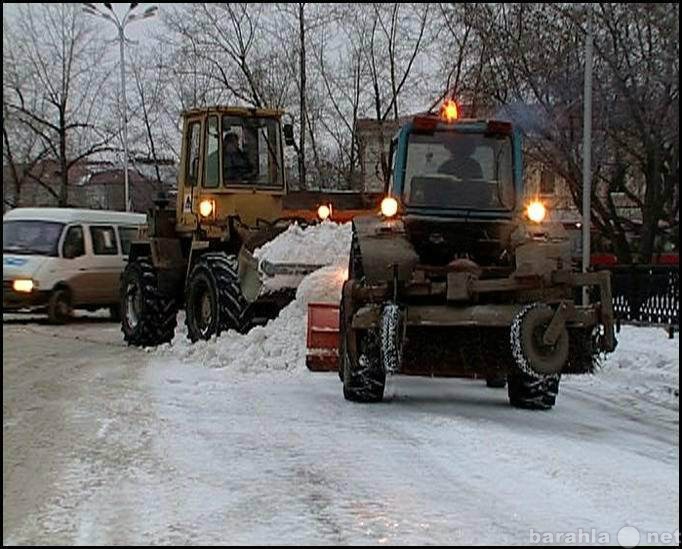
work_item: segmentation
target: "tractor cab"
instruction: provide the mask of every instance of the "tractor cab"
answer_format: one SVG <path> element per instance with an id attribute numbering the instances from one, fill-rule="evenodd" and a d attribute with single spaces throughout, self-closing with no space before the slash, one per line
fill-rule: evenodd
<path id="1" fill-rule="evenodd" d="M 435 115 L 419 115 L 410 123 L 402 127 L 393 143 L 394 163 L 389 194 L 399 199 L 408 215 L 418 216 L 483 218 L 510 217 L 517 205 L 516 197 L 522 195 L 521 154 L 520 133 L 512 131 L 512 125 L 505 122 L 455 119 L 451 121 Z"/>
<path id="2" fill-rule="evenodd" d="M 392 176 L 388 185 L 385 207 L 399 213 L 409 239 L 415 244 L 423 263 L 443 264 L 462 254 L 471 255 L 474 249 L 478 255 L 486 255 L 486 242 L 506 240 L 513 229 L 513 222 L 521 211 L 523 191 L 521 157 L 521 135 L 508 122 L 458 119 L 455 102 L 445 102 L 439 114 L 427 114 L 419 115 L 402 127 L 392 142 Z M 499 246 L 493 246 L 489 253 L 499 255 Z M 478 257 L 488 263 L 492 257 Z"/>

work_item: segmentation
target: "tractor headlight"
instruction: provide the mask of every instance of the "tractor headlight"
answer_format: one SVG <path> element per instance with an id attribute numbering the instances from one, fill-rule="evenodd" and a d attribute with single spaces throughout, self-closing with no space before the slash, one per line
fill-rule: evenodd
<path id="1" fill-rule="evenodd" d="M 542 222 L 546 216 L 546 209 L 543 203 L 539 200 L 535 200 L 528 205 L 526 212 L 527 215 L 530 220 L 536 223 Z"/>
<path id="2" fill-rule="evenodd" d="M 202 217 L 210 217 L 214 213 L 215 207 L 214 201 L 206 199 L 200 202 L 199 207 L 199 212 Z"/>
<path id="3" fill-rule="evenodd" d="M 391 217 L 395 216 L 398 210 L 398 203 L 395 198 L 389 196 L 383 199 L 381 203 L 381 213 L 386 217 Z"/>
<path id="4" fill-rule="evenodd" d="M 325 204 L 318 206 L 317 214 L 320 219 L 320 220 L 324 221 L 328 219 L 331 215 L 331 205 L 323 205 Z"/>
<path id="5" fill-rule="evenodd" d="M 24 279 L 18 279 L 13 281 L 13 289 L 17 292 L 28 293 L 32 292 L 34 285 L 33 281 L 29 279 L 30 280 Z"/>

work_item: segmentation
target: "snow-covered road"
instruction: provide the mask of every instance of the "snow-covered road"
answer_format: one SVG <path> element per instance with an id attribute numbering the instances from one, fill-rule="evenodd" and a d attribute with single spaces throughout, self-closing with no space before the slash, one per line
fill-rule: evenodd
<path id="1" fill-rule="evenodd" d="M 619 349 L 597 376 L 564 381 L 556 408 L 550 412 L 530 412 L 509 408 L 505 390 L 491 390 L 482 382 L 396 378 L 389 382 L 386 402 L 376 406 L 346 403 L 336 374 L 313 374 L 301 367 L 275 370 L 261 357 L 263 368 L 211 368 L 191 358 L 210 354 L 173 353 L 171 349 L 148 353 L 123 347 L 115 324 L 93 321 L 60 328 L 21 323 L 3 325 L 3 542 L 44 544 L 183 544 L 296 543 L 319 544 L 496 543 L 524 544 L 578 534 L 616 543 L 618 530 L 629 525 L 658 535 L 674 533 L 679 526 L 679 340 L 669 341 L 661 330 L 624 328 Z M 266 349 L 267 332 L 257 341 Z"/>

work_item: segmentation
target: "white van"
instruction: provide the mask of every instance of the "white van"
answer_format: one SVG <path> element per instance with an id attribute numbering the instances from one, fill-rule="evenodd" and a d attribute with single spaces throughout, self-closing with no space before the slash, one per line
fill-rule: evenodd
<path id="1" fill-rule="evenodd" d="M 109 308 L 113 317 L 118 318 L 120 276 L 124 268 L 131 242 L 137 238 L 138 228 L 147 222 L 144 214 L 65 208 L 16 208 L 3 215 L 3 313 L 46 309 L 50 322 L 61 323 L 67 320 L 74 308 L 90 309 Z"/>

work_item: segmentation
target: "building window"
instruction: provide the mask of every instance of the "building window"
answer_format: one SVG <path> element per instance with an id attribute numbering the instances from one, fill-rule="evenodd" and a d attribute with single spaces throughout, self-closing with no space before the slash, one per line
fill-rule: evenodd
<path id="1" fill-rule="evenodd" d="M 547 195 L 551 195 L 555 194 L 555 184 L 556 176 L 554 172 L 546 169 L 541 170 L 540 185 L 540 194 Z"/>

